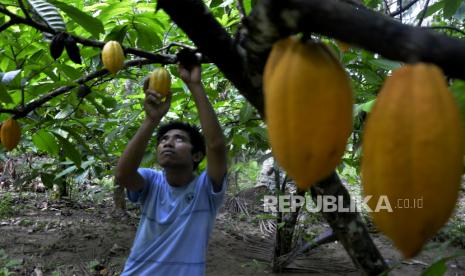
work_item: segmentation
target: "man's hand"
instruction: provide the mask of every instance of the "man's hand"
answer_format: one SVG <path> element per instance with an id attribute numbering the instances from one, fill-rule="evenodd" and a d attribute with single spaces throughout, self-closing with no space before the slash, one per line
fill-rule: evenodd
<path id="1" fill-rule="evenodd" d="M 201 78 L 201 70 L 200 66 L 194 66 L 190 71 L 186 69 L 183 65 L 179 64 L 178 69 L 181 79 L 185 82 L 187 86 L 200 84 Z"/>
<path id="2" fill-rule="evenodd" d="M 171 100 L 171 91 L 165 98 L 157 92 L 153 90 L 148 89 L 148 82 L 149 84 L 148 77 L 144 82 L 144 91 L 145 95 L 144 104 L 144 109 L 148 117 L 153 121 L 159 122 L 162 118 L 168 111 L 170 106 Z"/>

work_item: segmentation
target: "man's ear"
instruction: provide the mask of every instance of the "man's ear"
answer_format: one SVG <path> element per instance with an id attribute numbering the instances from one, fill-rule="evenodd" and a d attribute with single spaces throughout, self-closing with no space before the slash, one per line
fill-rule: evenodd
<path id="1" fill-rule="evenodd" d="M 192 157 L 194 162 L 197 163 L 201 161 L 203 159 L 204 155 L 203 153 L 199 151 L 199 152 L 194 153 Z"/>

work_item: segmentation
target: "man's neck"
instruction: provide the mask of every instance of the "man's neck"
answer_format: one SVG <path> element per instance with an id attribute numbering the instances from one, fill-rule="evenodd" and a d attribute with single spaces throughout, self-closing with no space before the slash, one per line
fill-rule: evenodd
<path id="1" fill-rule="evenodd" d="M 192 170 L 180 169 L 171 169 L 165 168 L 165 173 L 167 181 L 170 186 L 178 187 L 182 187 L 187 185 L 195 178 L 195 174 Z"/>

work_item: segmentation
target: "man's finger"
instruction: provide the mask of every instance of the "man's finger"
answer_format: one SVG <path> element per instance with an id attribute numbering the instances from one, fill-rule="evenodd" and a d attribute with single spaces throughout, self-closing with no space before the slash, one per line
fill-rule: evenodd
<path id="1" fill-rule="evenodd" d="M 155 105 L 159 105 L 161 101 L 159 101 L 161 100 L 152 95 L 147 95 L 146 100 L 150 103 Z"/>
<path id="2" fill-rule="evenodd" d="M 159 99 L 162 99 L 163 97 L 164 96 L 159 93 L 153 90 L 148 89 L 145 91 L 146 95 L 152 95 Z"/>

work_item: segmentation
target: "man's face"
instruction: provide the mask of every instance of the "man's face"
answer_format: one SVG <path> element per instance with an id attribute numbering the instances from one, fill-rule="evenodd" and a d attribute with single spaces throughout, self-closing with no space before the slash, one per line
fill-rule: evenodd
<path id="1" fill-rule="evenodd" d="M 163 167 L 190 167 L 192 171 L 193 161 L 197 159 L 197 153 L 193 157 L 192 150 L 192 146 L 189 135 L 188 133 L 182 130 L 176 129 L 172 129 L 167 132 L 161 137 L 157 147 L 157 151 L 158 163 Z"/>

